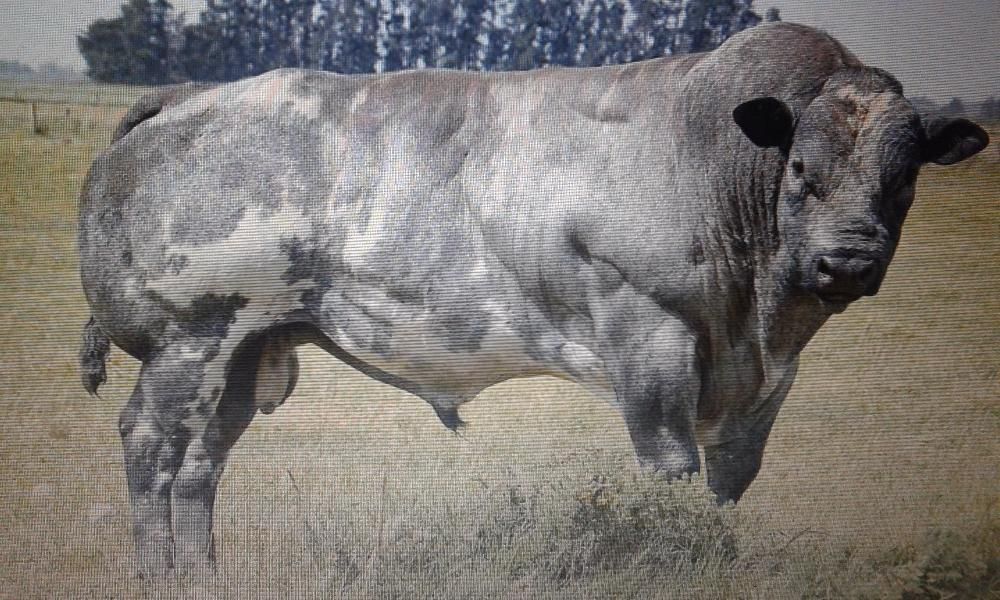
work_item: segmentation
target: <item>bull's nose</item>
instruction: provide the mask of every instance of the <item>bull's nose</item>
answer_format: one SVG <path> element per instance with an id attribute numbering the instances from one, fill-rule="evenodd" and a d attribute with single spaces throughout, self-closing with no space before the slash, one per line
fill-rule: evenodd
<path id="1" fill-rule="evenodd" d="M 879 286 L 879 264 L 874 259 L 863 257 L 853 257 L 834 255 L 823 255 L 818 258 L 816 268 L 816 291 L 821 297 L 843 301 L 853 300 L 865 295 L 874 295 Z"/>

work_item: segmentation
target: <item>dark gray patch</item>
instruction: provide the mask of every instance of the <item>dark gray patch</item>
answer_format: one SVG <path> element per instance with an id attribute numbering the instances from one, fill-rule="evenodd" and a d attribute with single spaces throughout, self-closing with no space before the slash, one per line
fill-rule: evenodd
<path id="1" fill-rule="evenodd" d="M 701 240 L 698 236 L 694 236 L 688 253 L 688 260 L 694 265 L 699 265 L 705 262 L 705 253 L 703 244 Z"/>
<path id="2" fill-rule="evenodd" d="M 363 337 L 368 348 L 383 357 L 389 356 L 391 348 L 392 329 L 393 325 L 390 321 L 380 318 L 373 314 L 364 306 L 345 296 L 351 307 L 356 311 L 355 316 L 359 313 L 365 318 L 361 319 L 355 318 L 351 321 L 354 325 L 356 331 L 362 328 L 361 323 L 367 324 L 366 333 Z"/>
<path id="3" fill-rule="evenodd" d="M 730 240 L 730 250 L 734 258 L 741 259 L 750 255 L 750 247 L 746 240 L 735 238 Z"/>
<path id="4" fill-rule="evenodd" d="M 320 310 L 319 320 L 332 325 L 348 333 L 353 342 L 360 347 L 370 350 L 385 358 L 390 356 L 393 323 L 374 314 L 365 307 L 362 303 L 358 302 L 345 292 L 341 291 L 336 298 L 325 298 Z"/>
<path id="5" fill-rule="evenodd" d="M 291 285 L 304 280 L 312 280 L 316 285 L 303 291 L 300 296 L 300 301 L 309 314 L 320 315 L 324 295 L 331 288 L 334 275 L 346 271 L 340 261 L 334 259 L 331 253 L 315 239 L 304 240 L 296 236 L 280 239 L 280 251 L 288 257 L 289 266 L 282 275 L 282 280 Z"/>
<path id="6" fill-rule="evenodd" d="M 488 312 L 477 308 L 469 307 L 452 306 L 447 312 L 436 314 L 433 320 L 434 327 L 441 329 L 448 344 L 448 349 L 453 352 L 474 352 L 479 350 L 483 339 L 489 330 L 490 326 Z"/>
<path id="7" fill-rule="evenodd" d="M 181 422 L 209 400 L 198 395 L 205 376 L 204 370 L 205 364 L 204 354 L 211 352 L 218 344 L 218 340 L 202 339 L 184 339 L 183 344 L 189 344 L 202 352 L 202 357 L 192 358 L 183 355 L 179 344 L 167 344 L 150 362 L 146 363 L 140 377 L 141 386 L 155 405 L 155 412 L 162 417 L 158 423 L 171 423 L 171 429 L 164 434 L 185 436 L 191 432 Z"/>
<path id="8" fill-rule="evenodd" d="M 304 290 L 300 296 L 300 301 L 307 312 L 314 314 L 318 314 L 322 306 L 322 301 L 327 290 L 320 287 L 315 287 Z"/>
<path id="9" fill-rule="evenodd" d="M 411 286 L 396 284 L 390 281 L 386 291 L 387 296 L 403 304 L 415 305 L 419 306 L 424 304 L 426 294 L 426 290 L 417 286 Z"/>
<path id="10" fill-rule="evenodd" d="M 296 236 L 289 238 L 282 238 L 280 242 L 280 249 L 287 257 L 290 265 L 282 275 L 282 280 L 291 285 L 300 281 L 310 279 L 314 281 L 323 288 L 329 288 L 332 281 L 332 275 L 336 269 L 330 253 L 315 240 L 303 240 Z"/>
<path id="11" fill-rule="evenodd" d="M 227 202 L 217 204 L 212 202 L 210 198 L 202 198 L 197 202 L 188 203 L 186 210 L 175 213 L 169 234 L 171 244 L 198 246 L 197 245 L 228 237 L 236 230 L 246 211 L 245 207 Z"/>
<path id="12" fill-rule="evenodd" d="M 173 316 L 173 321 L 181 332 L 196 338 L 208 338 L 220 340 L 225 338 L 230 324 L 235 321 L 236 312 L 245 307 L 250 300 L 238 293 L 223 296 L 213 293 L 206 293 L 196 298 L 186 307 L 179 307 L 153 290 L 147 290 L 144 294 Z"/>
<path id="13" fill-rule="evenodd" d="M 235 319 L 236 311 L 245 307 L 250 302 L 247 298 L 238 293 L 222 296 L 211 293 L 207 293 L 192 301 L 189 308 L 181 310 L 176 313 L 178 325 L 196 337 L 204 337 L 221 338 L 225 337 L 229 326 Z"/>
<path id="14" fill-rule="evenodd" d="M 178 254 L 173 254 L 168 258 L 166 268 L 173 275 L 179 275 L 184 268 L 188 265 L 189 261 L 188 257 L 186 255 Z"/>
<path id="15" fill-rule="evenodd" d="M 391 348 L 392 328 L 382 328 L 375 330 L 374 334 L 369 340 L 369 349 L 382 357 L 388 357 L 392 352 Z"/>
<path id="16" fill-rule="evenodd" d="M 568 237 L 570 245 L 574 253 L 581 257 L 582 260 L 590 265 L 592 261 L 589 250 L 586 245 L 586 244 L 578 234 L 576 231 L 570 233 Z"/>

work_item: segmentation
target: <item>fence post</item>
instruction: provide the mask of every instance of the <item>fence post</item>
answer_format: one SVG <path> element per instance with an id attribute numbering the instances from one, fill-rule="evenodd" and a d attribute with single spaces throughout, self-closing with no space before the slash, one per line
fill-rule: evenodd
<path id="1" fill-rule="evenodd" d="M 37 102 L 31 102 L 32 122 L 33 126 L 33 130 L 36 135 L 42 133 L 41 129 L 38 122 L 37 113 Z"/>

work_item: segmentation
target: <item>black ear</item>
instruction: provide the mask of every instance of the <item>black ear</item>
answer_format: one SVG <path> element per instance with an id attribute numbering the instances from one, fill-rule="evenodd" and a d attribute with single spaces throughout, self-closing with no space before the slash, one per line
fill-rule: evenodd
<path id="1" fill-rule="evenodd" d="M 733 110 L 733 118 L 744 133 L 754 144 L 760 147 L 785 147 L 790 142 L 794 128 L 794 121 L 792 113 L 785 103 L 773 97 L 762 97 L 742 103 Z"/>
<path id="2" fill-rule="evenodd" d="M 960 118 L 951 119 L 947 118 L 938 118 L 933 120 L 925 126 L 926 136 L 922 151 L 922 157 L 924 161 L 944 165 L 954 164 L 974 155 L 984 149 L 989 143 L 989 136 L 982 128 L 970 121 Z"/>

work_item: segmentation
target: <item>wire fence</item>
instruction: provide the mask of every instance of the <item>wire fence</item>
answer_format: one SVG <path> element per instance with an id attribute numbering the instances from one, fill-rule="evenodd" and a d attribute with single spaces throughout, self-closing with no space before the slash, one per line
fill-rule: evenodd
<path id="1" fill-rule="evenodd" d="M 14 127 L 20 128 L 28 124 L 35 135 L 45 135 L 62 129 L 67 134 L 78 134 L 83 130 L 98 127 L 108 118 L 108 113 L 123 112 L 141 96 L 148 92 L 149 88 L 134 86 L 113 86 L 89 83 L 44 84 L 13 80 L 0 81 L 0 116 L 5 128 Z"/>

